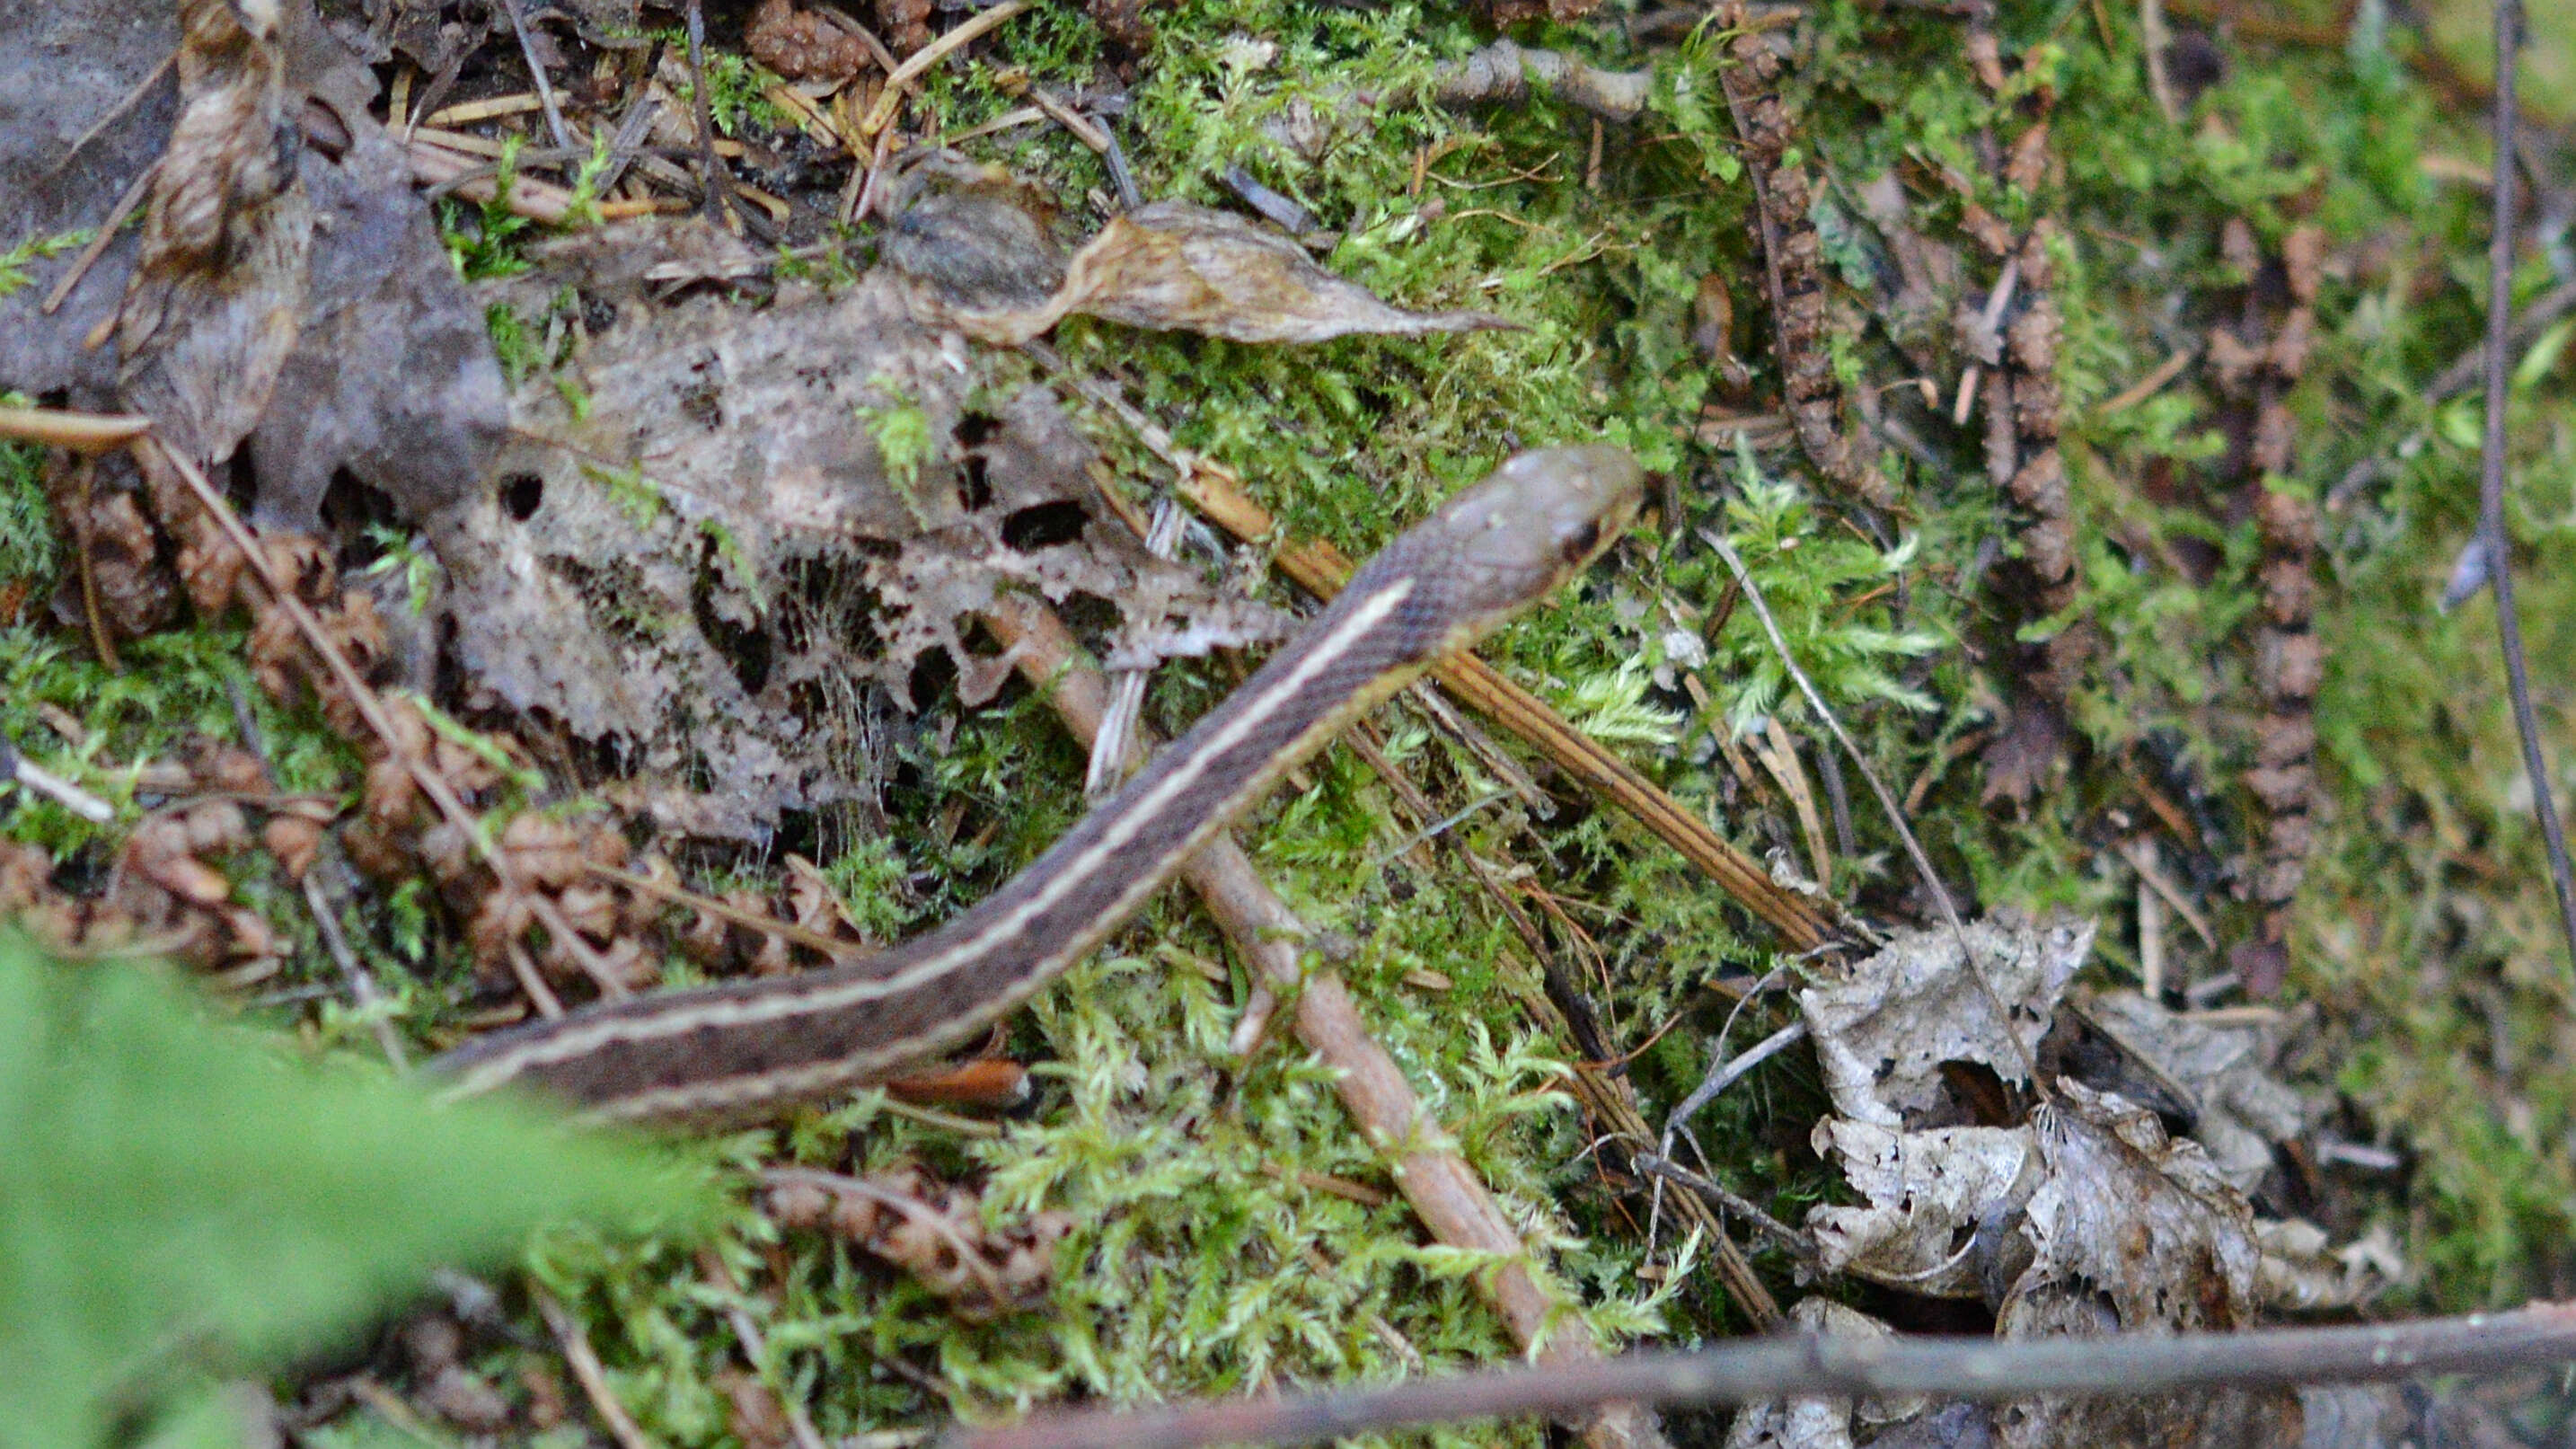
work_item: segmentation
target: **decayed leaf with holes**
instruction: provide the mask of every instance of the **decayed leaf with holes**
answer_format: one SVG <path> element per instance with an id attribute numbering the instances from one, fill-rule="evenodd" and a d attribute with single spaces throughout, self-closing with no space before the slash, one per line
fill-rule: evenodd
<path id="1" fill-rule="evenodd" d="M 516 306 L 524 302 L 531 311 L 542 311 L 561 288 L 570 287 L 597 300 L 622 300 L 643 295 L 654 286 L 745 275 L 768 266 L 770 259 L 698 212 L 679 215 L 652 215 L 624 218 L 537 241 L 527 248 L 532 270 L 494 290 Z"/>
<path id="2" fill-rule="evenodd" d="M 1127 621 L 1116 647 L 1152 655 L 1276 636 L 1274 617 L 1147 553 L 1122 526 L 1099 527 L 1093 450 L 1044 390 L 1025 390 L 982 412 L 967 407 L 973 375 L 913 321 L 892 278 L 871 278 L 833 298 L 791 294 L 757 313 L 705 298 L 645 313 L 596 336 L 564 373 L 587 401 L 577 416 L 554 379 L 534 380 L 517 399 L 520 436 L 503 453 L 496 487 L 431 518 L 462 662 L 493 695 L 617 761 L 611 796 L 687 833 L 757 838 L 784 809 L 811 808 L 867 790 L 871 742 L 910 701 L 914 665 L 934 651 L 954 661 L 966 701 L 985 699 L 1010 667 L 970 645 L 966 621 L 1005 588 L 1109 601 Z"/>
<path id="3" fill-rule="evenodd" d="M 1353 334 L 1416 335 L 1510 328 L 1517 324 L 1482 311 L 1413 312 L 1387 304 L 1365 288 L 1321 268 L 1297 243 L 1236 216 L 1183 202 L 1159 202 L 1115 218 L 1070 260 L 1061 286 L 1044 304 L 1021 308 L 979 308 L 972 299 L 933 291 L 935 319 L 995 345 L 1017 345 L 1046 331 L 1067 315 L 1082 314 L 1141 328 L 1190 331 L 1247 343 L 1310 343 Z"/>
<path id="4" fill-rule="evenodd" d="M 2176 1014 L 2132 991 L 2117 991 L 2085 995 L 2076 1003 L 2087 1023 L 2193 1095 L 2191 1137 L 2203 1146 L 2222 1175 L 2240 1191 L 2252 1192 L 2273 1164 L 2273 1146 L 2297 1140 L 2313 1127 L 2326 1106 L 2273 1078 L 2268 1068 L 2281 1047 L 2278 1019 L 2219 1026 Z"/>
<path id="5" fill-rule="evenodd" d="M 2092 944 L 2092 923 L 2062 914 L 2038 918 L 2002 907 L 1956 933 L 1942 925 L 1900 934 L 1883 950 L 1852 968 L 1845 979 L 1802 989 L 1798 996 L 1837 1110 L 1856 1120 L 1894 1128 L 1943 1106 L 1942 1063 L 1985 1065 L 2006 1082 L 2027 1082 L 2025 1060 L 2048 1030 L 2059 995 Z M 1975 969 L 1963 969 L 1962 934 Z M 2010 1021 L 1997 1020 L 1998 1003 Z"/>
<path id="6" fill-rule="evenodd" d="M 1811 1137 L 1816 1153 L 1839 1166 L 1850 1186 L 1865 1199 L 1865 1206 L 1821 1206 L 1810 1211 L 1807 1222 L 1827 1271 L 1846 1272 L 1926 1296 L 1973 1298 L 1987 1293 L 2001 1234 L 2010 1230 L 2022 1201 L 2031 1194 L 2041 1170 L 2030 1128 L 1960 1127 L 1908 1133 L 1843 1117 L 1821 1119 Z"/>

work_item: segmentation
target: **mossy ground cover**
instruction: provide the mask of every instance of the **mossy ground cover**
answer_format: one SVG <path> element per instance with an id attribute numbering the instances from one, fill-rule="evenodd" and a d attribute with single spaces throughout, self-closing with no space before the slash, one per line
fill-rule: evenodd
<path id="1" fill-rule="evenodd" d="M 2568 1292 L 2576 1164 L 2567 986 L 2483 597 L 2445 614 L 2434 604 L 2474 515 L 2477 401 L 2424 402 L 2424 383 L 2477 339 L 2486 198 L 2427 156 L 2483 164 L 2481 121 L 2407 67 L 2404 32 L 2330 49 L 2231 44 L 2225 73 L 2169 123 L 2148 93 L 2133 10 L 2063 2 L 2003 7 L 2003 49 L 2056 96 L 2047 180 L 2031 192 L 1976 180 L 1974 200 L 2013 226 L 2057 220 L 2066 429 L 2085 584 L 2073 610 L 2103 641 L 2073 702 L 2075 768 L 2025 808 L 1987 807 L 1969 738 L 2003 698 L 1984 574 L 2011 540 L 1970 430 L 1935 433 L 1928 459 L 1888 454 L 1905 506 L 1872 535 L 1818 491 L 1802 459 L 1697 426 L 1724 383 L 1691 335 L 1701 277 L 1726 280 L 1759 399 L 1777 397 L 1749 192 L 1717 81 L 1715 36 L 1646 52 L 1599 25 L 1521 37 L 1658 77 L 1649 114 L 1606 132 L 1552 102 L 1458 115 L 1403 96 L 1487 37 L 1449 10 L 1195 3 L 1160 11 L 1119 134 L 1147 195 L 1224 203 L 1216 174 L 1238 163 L 1340 234 L 1327 264 L 1402 304 L 1500 310 L 1522 331 L 1275 350 L 1070 321 L 1055 340 L 1076 370 L 1114 374 L 1181 444 L 1230 464 L 1291 527 L 1361 555 L 1516 446 L 1608 437 L 1672 480 L 1656 519 L 1582 589 L 1505 633 L 1488 657 L 1598 730 L 1741 844 L 1806 865 L 1801 827 L 1776 797 L 1734 777 L 1714 735 L 1776 712 L 1802 742 L 1820 739 L 1700 530 L 1733 534 L 1801 660 L 1887 781 L 1923 785 L 1911 823 L 1953 886 L 1978 903 L 2067 903 L 2102 919 L 2101 980 L 2135 977 L 2134 879 L 2114 847 L 2150 821 L 2138 782 L 2185 791 L 2200 840 L 2165 847 L 2223 929 L 2248 927 L 2224 876 L 2251 843 L 2243 790 L 2257 542 L 2197 372 L 2116 413 L 2101 407 L 2227 313 L 2245 286 L 2219 252 L 2231 218 L 2271 245 L 2297 223 L 2322 227 L 2332 254 L 2315 355 L 2296 390 L 2296 489 L 2325 502 L 2316 625 L 2330 661 L 2317 705 L 2324 825 L 2299 910 L 2289 997 L 2318 1009 L 2304 1068 L 2352 1103 L 2346 1129 L 2403 1147 L 2404 1172 L 2346 1180 L 2335 1226 L 2397 1223 L 2416 1271 L 2392 1301 L 2431 1310 Z M 1317 1066 L 1278 1042 L 1246 1066 L 1224 1050 L 1243 987 L 1213 930 L 1174 894 L 1023 1015 L 1013 1042 L 1037 1066 L 1037 1103 L 978 1133 L 868 1099 L 701 1149 L 745 1170 L 780 1157 L 859 1169 L 907 1158 L 985 1185 L 988 1214 L 1072 1213 L 1048 1307 L 971 1325 L 911 1280 L 744 1210 L 706 1244 L 547 1234 L 527 1267 L 587 1323 L 620 1398 L 673 1442 L 721 1442 L 737 1430 L 721 1381 L 743 1356 L 725 1309 L 747 1307 L 767 1335 L 760 1375 L 835 1436 L 1072 1395 L 1174 1396 L 1373 1377 L 1509 1355 L 1465 1254 L 1426 1245 L 1399 1200 L 1369 1206 L 1307 1185 L 1319 1176 L 1386 1187 Z M 1573 1044 L 1537 1036 L 1519 1005 L 1529 967 L 1495 906 L 1454 859 L 1406 851 L 1416 829 L 1371 771 L 1335 752 L 1255 817 L 1245 839 L 1286 898 L 1350 947 L 1341 968 L 1441 1121 L 1606 1330 L 1686 1341 L 1748 1326 L 1634 1195 L 1611 1190 L 1559 1081 Z M 222 621 L 143 640 L 111 674 L 43 609 L 67 566 L 24 449 L 0 464 L 0 586 L 25 585 L 0 645 L 0 729 L 122 812 L 105 830 L 30 801 L 0 827 L 94 876 L 134 819 L 133 768 L 197 735 L 234 738 L 245 710 L 286 788 L 353 793 L 357 758 L 313 717 L 262 697 Z M 1653 1119 L 1696 1080 L 1723 1015 L 1698 987 L 1781 964 L 1765 934 L 1630 823 L 1580 801 L 1542 818 L 1408 713 L 1384 715 L 1388 755 L 1450 811 L 1466 848 L 1519 863 L 1593 946 L 1588 984 L 1623 1051 L 1684 1018 L 1630 1066 Z M 1908 178 L 1915 227 L 1957 245 L 1961 197 L 1918 183 L 1927 169 L 1987 178 L 1980 137 L 2019 122 L 1974 82 L 1952 21 L 1834 0 L 1805 17 L 1791 74 L 1832 266 L 1859 300 L 1883 260 L 1855 190 L 1893 167 Z M 937 716 L 900 744 L 886 839 L 818 822 L 828 868 L 873 930 L 915 930 L 992 888 L 1077 816 L 1081 760 L 1035 700 Z M 2521 604 L 2561 800 L 2576 794 L 2566 661 L 2576 658 L 2576 450 L 2562 328 L 2522 354 L 2512 431 Z M 1803 1142 L 1821 1097 L 1794 1053 L 1741 1084 L 1696 1123 L 1719 1176 L 1791 1218 L 1833 1189 Z M 1003 26 L 980 63 L 934 70 L 915 109 L 959 130 L 1019 105 L 998 70 L 1075 88 L 1105 60 L 1089 19 L 1050 5 Z M 357 902 L 349 925 L 415 1040 L 450 1029 L 463 964 L 454 924 L 403 894 Z M 297 903 L 246 861 L 241 890 L 301 946 L 246 1011 L 365 1051 L 352 1018 L 297 991 L 339 979 Z M 1920 910 L 1894 837 L 1856 782 L 1834 890 L 1869 913 Z M 1091 152 L 1035 127 L 977 150 L 1076 203 L 1109 180 Z M 1150 713 L 1185 724 L 1235 678 L 1210 662 L 1165 669 Z M 533 232 L 451 211 L 459 262 L 497 273 Z M 1911 374 L 1880 331 L 1856 325 L 1837 344 L 1848 381 L 1883 388 Z M 1164 475 L 1110 419 L 1086 420 L 1139 497 Z M 2516 289 L 2531 297 L 2562 279 L 2550 248 L 2527 251 Z M 2146 478 L 2209 478 L 2200 503 L 2158 503 Z M 710 1285 L 699 1248 L 721 1255 L 744 1296 Z M 514 368 L 549 365 L 504 318 Z M 78 744 L 48 729 L 44 703 L 84 722 Z M 2172 566 L 2183 543 L 2212 561 L 2200 578 Z M 538 1350 L 493 1348 L 496 1371 Z"/>

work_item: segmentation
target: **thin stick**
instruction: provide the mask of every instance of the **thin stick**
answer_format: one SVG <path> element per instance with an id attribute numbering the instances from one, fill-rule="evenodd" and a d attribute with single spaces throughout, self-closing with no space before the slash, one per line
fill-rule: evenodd
<path id="1" fill-rule="evenodd" d="M 84 130 L 46 174 L 48 179 L 61 173 L 79 154 L 81 150 L 140 102 L 175 64 L 180 50 L 174 46 L 147 75 L 132 87 L 106 112 Z M 50 302 L 44 310 L 49 312 L 54 308 Z M 157 160 L 151 169 L 157 169 Z"/>
<path id="2" fill-rule="evenodd" d="M 1139 667 L 1110 670 L 1112 694 L 1098 732 L 1092 744 L 1084 790 L 1086 798 L 1095 801 L 1104 798 L 1126 777 L 1129 758 L 1151 670 Z M 1158 558 L 1170 560 L 1178 541 L 1183 513 L 1174 501 L 1167 497 L 1157 501 L 1153 518 L 1143 540 L 1146 550 Z"/>
<path id="3" fill-rule="evenodd" d="M 986 9 L 924 46 L 887 75 L 884 87 L 860 124 L 861 135 L 872 137 L 886 129 L 910 82 L 951 53 L 1030 8 L 1030 0 L 1007 0 L 1003 3 Z"/>
<path id="4" fill-rule="evenodd" d="M 1783 1027 L 1736 1057 L 1713 1065 L 1701 1084 L 1676 1107 L 1668 1119 L 1665 1131 L 1667 1150 L 1675 1129 L 1735 1082 L 1766 1061 L 1807 1035 L 1806 1022 L 1797 1021 Z"/>
<path id="5" fill-rule="evenodd" d="M 100 662 L 112 674 L 122 674 L 122 667 L 98 590 L 95 554 L 95 518 L 93 509 L 98 471 L 95 458 L 83 456 L 79 464 L 79 484 L 72 518 L 84 622 Z"/>
<path id="6" fill-rule="evenodd" d="M 148 193 L 159 172 L 161 161 L 157 158 L 139 173 L 111 208 L 110 212 L 70 267 L 47 295 L 39 309 L 44 315 L 53 315 L 76 288 Z"/>
<path id="7" fill-rule="evenodd" d="M 723 900 L 664 881 L 586 860 L 583 868 L 592 874 L 673 904 L 700 911 L 739 926 L 815 950 L 836 962 L 858 959 L 875 949 L 863 942 L 832 937 L 794 922 L 736 906 Z"/>
<path id="8" fill-rule="evenodd" d="M 737 219 L 731 192 L 731 174 L 722 168 L 716 156 L 711 105 L 703 57 L 704 29 L 702 0 L 687 0 L 685 11 L 686 52 L 691 77 L 695 132 L 702 172 L 700 210 L 710 218 Z"/>
<path id="9" fill-rule="evenodd" d="M 571 148 L 573 142 L 565 124 L 546 70 L 539 57 L 519 0 L 502 0 L 530 72 L 537 99 L 547 121 L 550 133 L 558 147 Z"/>
<path id="10" fill-rule="evenodd" d="M 308 867 L 301 883 L 304 896 L 326 948 L 342 972 L 359 1007 L 370 1014 L 372 1032 L 397 1075 L 409 1073 L 409 1061 L 389 1020 L 378 1008 L 386 1000 L 370 972 L 355 956 L 314 867 Z"/>
<path id="11" fill-rule="evenodd" d="M 114 820 L 113 807 L 66 780 L 36 765 L 13 747 L 5 736 L 0 736 L 0 779 L 12 780 L 26 790 L 52 799 L 82 818 L 97 825 Z"/>
<path id="12" fill-rule="evenodd" d="M 951 1433 L 951 1449 L 1193 1449 L 1222 1444 L 1290 1444 L 1433 1423 L 1563 1412 L 1613 1400 L 1707 1405 L 1785 1397 L 1854 1398 L 1936 1393 L 1992 1402 L 2039 1395 L 2130 1396 L 2216 1387 L 2394 1381 L 2452 1372 L 2490 1373 L 2576 1361 L 2576 1304 L 2543 1304 L 2516 1310 L 2388 1325 L 2154 1336 L 2070 1337 L 2000 1342 L 1990 1338 L 1779 1336 L 1692 1352 L 1639 1354 L 1588 1364 L 1511 1369 L 1408 1383 L 1381 1390 L 1340 1391 L 1128 1413 L 1096 1412 L 1050 1415 L 1013 1428 Z"/>
<path id="13" fill-rule="evenodd" d="M 2514 597 L 2503 503 L 2506 465 L 2507 347 L 2511 328 L 2516 118 L 2514 98 L 2522 16 L 2520 0 L 2497 0 L 2494 9 L 2497 73 L 2493 126 L 2496 157 L 2485 354 L 2486 414 L 2482 453 L 2479 532 L 2485 550 L 2512 710 L 2550 865 L 2552 886 L 2574 965 L 2576 961 L 2576 872 L 2572 872 L 2530 697 L 2527 666 Z"/>
<path id="14" fill-rule="evenodd" d="M 1702 533 L 1729 566 L 1786 671 L 1861 774 L 1905 848 L 1923 886 L 1931 893 L 1961 953 L 1961 968 L 1977 986 L 2007 1040 L 2015 1047 L 2026 1076 L 2044 1097 L 2050 1090 L 2028 1045 L 2012 1027 L 2013 1019 L 1979 966 L 1965 936 L 1964 925 L 1953 900 L 1907 822 L 1896 798 L 1854 743 L 1789 650 L 1783 635 L 1744 563 L 1722 531 L 1710 528 Z"/>
<path id="15" fill-rule="evenodd" d="M 0 437 L 29 441 L 86 455 L 112 451 L 129 445 L 133 439 L 150 430 L 151 418 L 130 414 L 99 414 L 42 408 L 0 407 Z"/>
<path id="16" fill-rule="evenodd" d="M 1754 1203 L 1713 1180 L 1655 1153 L 1634 1153 L 1631 1160 L 1639 1170 L 1683 1186 L 1726 1212 L 1736 1215 L 1771 1238 L 1803 1262 L 1812 1264 L 1819 1261 L 1819 1251 L 1812 1237 L 1776 1219 Z"/>
<path id="17" fill-rule="evenodd" d="M 608 1385 L 603 1367 L 584 1330 L 552 1295 L 539 1288 L 535 1293 L 536 1303 L 590 1404 L 621 1449 L 659 1449 L 655 1441 L 645 1434 Z"/>
<path id="18" fill-rule="evenodd" d="M 1897 800 L 1852 741 L 1787 647 L 1786 640 L 1744 563 L 1723 533 L 1712 528 L 1702 533 L 1729 566 L 1791 679 L 1846 753 L 1872 791 L 1951 930 L 1963 933 L 1964 927 L 1953 900 L 1906 821 Z"/>

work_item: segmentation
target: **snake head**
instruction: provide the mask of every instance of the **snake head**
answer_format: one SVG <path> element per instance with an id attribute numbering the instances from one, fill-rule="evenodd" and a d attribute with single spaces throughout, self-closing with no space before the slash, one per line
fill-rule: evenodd
<path id="1" fill-rule="evenodd" d="M 1632 524 L 1643 499 L 1644 472 L 1628 451 L 1611 445 L 1594 444 L 1529 450 L 1510 457 L 1485 480 L 1450 499 L 1416 534 L 1437 543 L 1437 563 L 1427 572 L 1453 590 L 1446 602 L 1465 616 L 1496 618 L 1546 595 L 1588 565 Z"/>

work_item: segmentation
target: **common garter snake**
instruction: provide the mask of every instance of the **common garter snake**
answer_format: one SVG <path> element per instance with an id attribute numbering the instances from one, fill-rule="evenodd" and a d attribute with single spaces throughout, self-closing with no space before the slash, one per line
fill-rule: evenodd
<path id="1" fill-rule="evenodd" d="M 482 1037 L 435 1063 L 453 1097 L 524 1085 L 605 1120 L 739 1118 L 888 1077 L 982 1030 L 1084 956 L 1140 906 L 1195 850 L 1351 721 L 1451 652 L 1466 646 L 1585 567 L 1633 518 L 1642 495 L 1640 467 L 1620 448 L 1592 444 L 1521 453 L 1385 547 L 1306 628 L 1215 709 L 996 893 L 937 929 L 862 961 L 793 976 L 719 984 L 605 1003 Z"/>

